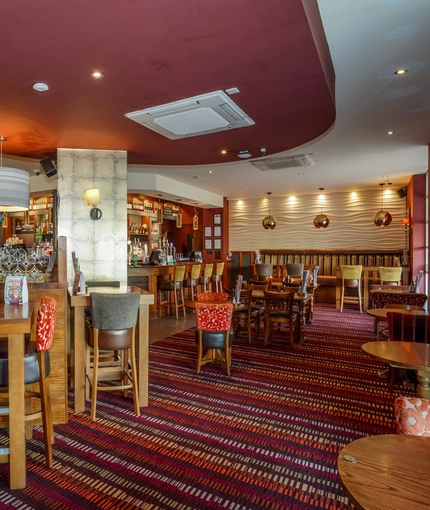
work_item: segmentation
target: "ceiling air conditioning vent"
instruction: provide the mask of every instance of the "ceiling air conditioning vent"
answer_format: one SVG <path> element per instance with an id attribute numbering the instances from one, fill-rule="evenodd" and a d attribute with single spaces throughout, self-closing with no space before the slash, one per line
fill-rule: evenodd
<path id="1" fill-rule="evenodd" d="M 124 114 L 126 117 L 172 140 L 196 136 L 249 126 L 256 123 L 248 116 L 221 90 L 210 93 L 154 107 Z"/>
<path id="2" fill-rule="evenodd" d="M 306 166 L 313 166 L 314 164 L 313 160 L 306 154 L 299 155 L 284 156 L 265 158 L 257 159 L 250 162 L 258 168 L 263 171 L 276 170 L 281 170 L 289 168 L 299 167 Z"/>

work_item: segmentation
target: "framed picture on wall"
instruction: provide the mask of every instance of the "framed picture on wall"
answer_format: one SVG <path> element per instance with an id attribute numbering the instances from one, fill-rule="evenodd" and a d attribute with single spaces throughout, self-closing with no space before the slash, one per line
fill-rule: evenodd
<path id="1" fill-rule="evenodd" d="M 204 243 L 205 249 L 206 250 L 212 250 L 212 240 L 210 239 L 205 239 L 205 245 Z"/>
<path id="2" fill-rule="evenodd" d="M 221 250 L 221 246 L 222 242 L 221 244 L 221 239 L 214 239 L 214 249 L 217 250 Z"/>
<path id="3" fill-rule="evenodd" d="M 215 214 L 214 215 L 214 224 L 217 225 L 217 224 L 220 225 L 221 223 L 221 214 L 219 213 Z"/>
<path id="4" fill-rule="evenodd" d="M 221 227 L 219 226 L 215 226 L 214 229 L 214 237 L 221 237 Z"/>
<path id="5" fill-rule="evenodd" d="M 205 237 L 212 237 L 212 227 L 210 226 L 206 226 L 204 229 L 204 233 Z"/>

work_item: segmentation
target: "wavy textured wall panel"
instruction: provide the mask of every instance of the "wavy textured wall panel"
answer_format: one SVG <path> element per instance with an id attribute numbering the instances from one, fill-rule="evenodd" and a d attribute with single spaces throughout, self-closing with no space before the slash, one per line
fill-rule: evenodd
<path id="1" fill-rule="evenodd" d="M 269 211 L 268 198 L 229 201 L 230 217 L 230 251 L 246 251 L 258 249 L 397 249 L 405 247 L 405 232 L 401 222 L 405 215 L 405 198 L 400 199 L 394 189 L 388 189 L 384 191 L 383 205 L 385 210 L 390 212 L 393 218 L 391 225 L 384 227 L 376 227 L 373 222 L 374 214 L 381 209 L 381 194 L 378 190 L 324 194 L 322 202 L 322 211 L 330 217 L 330 225 L 325 229 L 316 229 L 313 224 L 313 219 L 321 210 L 321 200 L 319 195 L 313 194 L 294 197 L 276 197 L 274 192 L 270 201 L 271 214 L 277 219 L 276 228 L 269 232 L 262 227 L 262 221 Z"/>

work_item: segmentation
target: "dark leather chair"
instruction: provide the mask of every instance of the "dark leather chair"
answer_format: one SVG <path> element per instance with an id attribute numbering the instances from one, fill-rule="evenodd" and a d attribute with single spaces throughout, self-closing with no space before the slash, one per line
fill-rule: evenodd
<path id="1" fill-rule="evenodd" d="M 232 322 L 233 304 L 228 302 L 219 304 L 207 302 L 196 302 L 195 307 L 197 328 L 195 333 L 197 346 L 197 373 L 199 373 L 203 364 L 214 361 L 219 363 L 225 367 L 228 375 L 230 375 L 231 357 L 231 349 L 234 335 L 231 329 Z M 208 351 L 203 355 L 204 348 Z"/>
<path id="2" fill-rule="evenodd" d="M 140 302 L 140 291 L 130 293 L 90 293 L 92 324 L 86 336 L 86 375 L 92 390 L 91 419 L 95 422 L 96 416 L 97 395 L 98 391 L 114 391 L 123 390 L 126 396 L 128 390 L 133 388 L 134 410 L 136 415 L 140 415 L 140 411 L 137 378 L 135 332 Z M 122 350 L 122 364 L 115 363 L 111 365 L 106 362 L 99 368 L 100 352 L 105 350 L 118 352 Z M 99 376 L 103 375 L 103 381 L 110 380 L 121 380 L 120 385 L 98 386 Z M 92 370 L 89 365 L 91 347 L 93 351 L 93 359 Z"/>

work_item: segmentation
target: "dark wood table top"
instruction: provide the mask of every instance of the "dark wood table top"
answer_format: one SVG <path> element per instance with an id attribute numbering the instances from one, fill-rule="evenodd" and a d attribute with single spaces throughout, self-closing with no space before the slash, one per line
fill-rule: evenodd
<path id="1" fill-rule="evenodd" d="M 430 506 L 430 478 L 428 474 L 430 470 L 430 438 L 404 435 L 377 435 L 359 439 L 346 446 L 341 452 L 338 458 L 338 473 L 341 484 L 347 496 L 357 509 L 366 510 L 428 510 Z"/>
<path id="2" fill-rule="evenodd" d="M 369 309 L 365 312 L 370 316 L 382 319 L 387 317 L 387 312 L 391 312 L 407 314 L 416 315 L 428 315 L 428 311 L 418 310 L 414 310 L 403 308 L 390 308 L 381 308 Z"/>
<path id="3" fill-rule="evenodd" d="M 430 344 L 414 342 L 383 341 L 371 342 L 363 344 L 362 348 L 366 353 L 380 361 L 401 367 L 425 371 L 430 371 Z M 430 507 L 430 498 L 429 500 L 429 509 Z"/>

